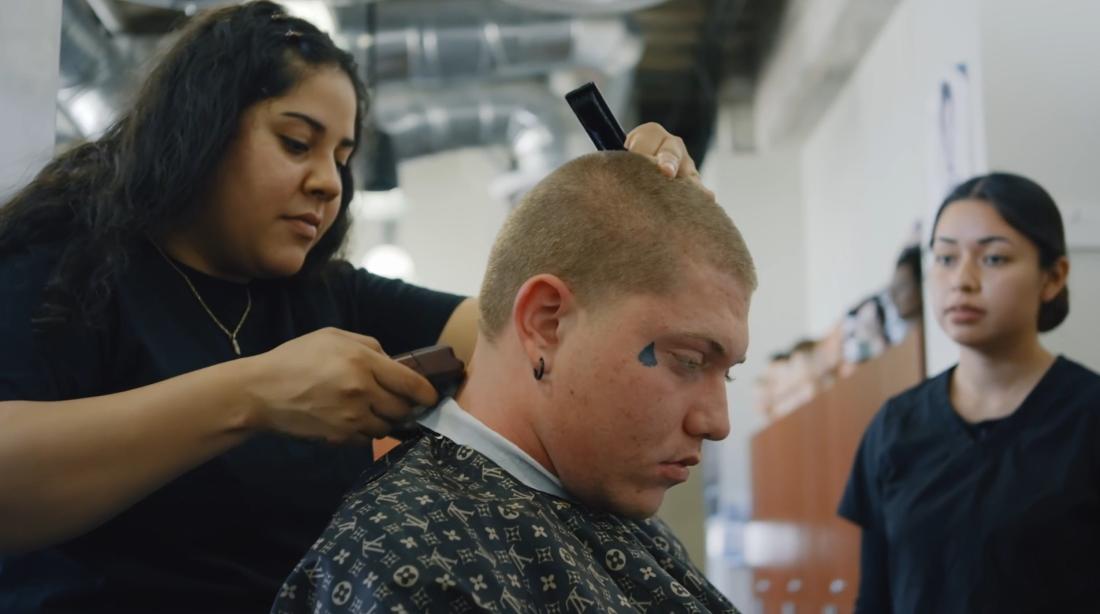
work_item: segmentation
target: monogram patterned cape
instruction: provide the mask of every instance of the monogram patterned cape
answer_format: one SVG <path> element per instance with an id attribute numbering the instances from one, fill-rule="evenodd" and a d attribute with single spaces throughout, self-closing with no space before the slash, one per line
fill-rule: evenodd
<path id="1" fill-rule="evenodd" d="M 633 521 L 593 511 L 526 486 L 483 455 L 428 431 L 400 447 L 364 475 L 363 481 L 349 493 L 326 530 L 286 580 L 273 607 L 272 614 L 462 612 L 570 613 L 599 612 L 738 612 L 688 560 L 683 546 L 660 520 Z"/>

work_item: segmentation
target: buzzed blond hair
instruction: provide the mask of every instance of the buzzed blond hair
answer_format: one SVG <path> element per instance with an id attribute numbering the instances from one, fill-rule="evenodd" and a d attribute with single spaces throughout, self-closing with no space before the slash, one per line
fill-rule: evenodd
<path id="1" fill-rule="evenodd" d="M 561 166 L 528 192 L 506 221 L 493 246 L 479 298 L 481 332 L 490 342 L 508 325 L 517 292 L 528 279 L 539 274 L 553 274 L 567 283 L 581 306 L 588 308 L 630 293 L 663 294 L 672 290 L 685 258 L 706 263 L 742 282 L 750 294 L 757 284 L 754 262 L 737 227 L 712 197 L 692 181 L 664 177 L 650 160 L 634 153 L 603 152 L 583 156 Z"/>

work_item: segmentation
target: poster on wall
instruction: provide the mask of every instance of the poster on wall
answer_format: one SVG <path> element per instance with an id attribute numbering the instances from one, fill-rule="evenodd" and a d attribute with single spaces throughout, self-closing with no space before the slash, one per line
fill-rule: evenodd
<path id="1" fill-rule="evenodd" d="M 933 215 L 946 196 L 954 187 L 973 176 L 986 171 L 984 149 L 979 131 L 981 124 L 969 65 L 963 61 L 951 66 L 936 83 L 931 98 L 929 122 L 932 134 L 930 152 L 929 193 L 932 201 L 930 205 Z M 925 225 L 926 232 L 931 232 L 931 223 Z"/>
<path id="2" fill-rule="evenodd" d="M 928 131 L 929 157 L 928 213 L 922 226 L 923 246 L 929 245 L 935 215 L 946 196 L 959 184 L 976 175 L 987 172 L 987 167 L 980 96 L 971 64 L 959 61 L 946 68 L 929 93 Z M 958 348 L 936 324 L 933 301 L 929 293 L 929 284 L 923 284 L 926 373 L 932 376 L 953 365 L 958 359 Z"/>

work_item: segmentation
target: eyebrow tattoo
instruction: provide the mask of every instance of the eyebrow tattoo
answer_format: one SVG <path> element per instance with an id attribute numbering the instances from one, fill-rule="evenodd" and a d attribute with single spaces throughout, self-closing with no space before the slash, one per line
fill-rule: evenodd
<path id="1" fill-rule="evenodd" d="M 657 366 L 657 360 L 655 350 L 655 342 L 652 342 L 644 348 L 638 355 L 638 359 L 641 364 L 647 367 L 652 367 Z"/>
<path id="2" fill-rule="evenodd" d="M 326 133 L 326 127 L 323 123 L 308 115 L 292 111 L 282 112 L 282 115 L 300 120 L 306 123 L 315 131 L 322 134 Z M 340 148 L 355 148 L 355 141 L 349 138 L 345 138 L 340 141 Z"/>

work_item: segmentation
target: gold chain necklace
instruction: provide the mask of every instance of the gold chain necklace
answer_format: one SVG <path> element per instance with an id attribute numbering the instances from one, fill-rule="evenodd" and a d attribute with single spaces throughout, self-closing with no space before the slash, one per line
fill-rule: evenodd
<path id="1" fill-rule="evenodd" d="M 161 255 L 168 263 L 184 280 L 194 296 L 202 307 L 217 326 L 229 339 L 236 355 L 241 357 L 241 350 L 237 338 L 238 333 L 249 315 L 252 304 L 250 289 L 246 286 L 245 288 L 247 301 L 245 310 L 233 331 L 229 331 L 215 315 L 203 299 L 192 282 L 187 274 L 181 269 L 163 252 L 159 246 L 154 243 L 154 246 Z"/>

